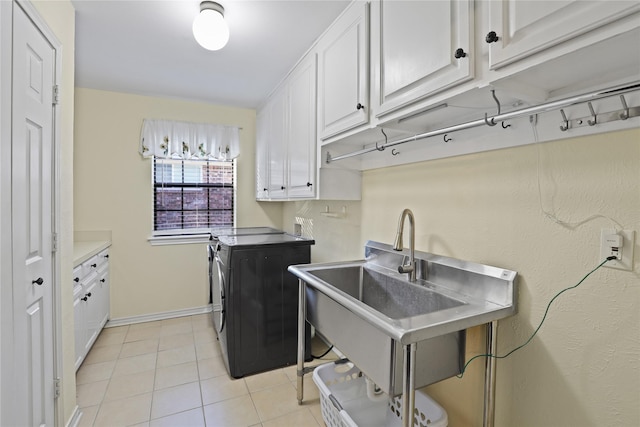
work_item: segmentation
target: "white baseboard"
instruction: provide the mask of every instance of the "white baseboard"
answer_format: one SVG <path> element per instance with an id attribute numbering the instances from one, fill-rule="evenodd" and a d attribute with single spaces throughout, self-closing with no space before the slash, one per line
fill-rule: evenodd
<path id="1" fill-rule="evenodd" d="M 66 427 L 77 427 L 83 415 L 83 414 L 80 410 L 79 406 L 75 406 L 74 410 L 69 420 L 66 425 Z"/>
<path id="2" fill-rule="evenodd" d="M 208 304 L 207 306 L 198 307 L 187 309 L 177 310 L 159 313 L 155 313 L 149 314 L 111 319 L 106 323 L 105 328 L 128 325 L 133 324 L 182 317 L 208 313 L 212 311 L 212 305 Z"/>

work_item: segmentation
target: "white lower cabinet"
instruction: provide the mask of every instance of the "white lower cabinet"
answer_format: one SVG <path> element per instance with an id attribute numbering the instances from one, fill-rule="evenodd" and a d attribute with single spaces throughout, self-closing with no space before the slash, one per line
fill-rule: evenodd
<path id="1" fill-rule="evenodd" d="M 73 272 L 74 324 L 75 350 L 75 369 L 79 368 L 109 318 L 110 303 L 109 290 L 109 275 L 108 248 L 75 268 Z"/>

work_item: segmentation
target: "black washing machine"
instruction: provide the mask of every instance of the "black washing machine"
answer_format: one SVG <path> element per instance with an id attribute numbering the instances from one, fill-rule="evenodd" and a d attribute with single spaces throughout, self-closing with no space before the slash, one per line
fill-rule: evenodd
<path id="1" fill-rule="evenodd" d="M 298 279 L 286 269 L 291 265 L 310 263 L 310 247 L 315 241 L 287 234 L 267 234 L 260 235 L 220 236 L 214 255 L 218 269 L 219 295 L 214 295 L 214 305 L 219 304 L 220 310 L 214 313 L 214 321 L 226 366 L 230 375 L 236 378 L 297 363 Z M 306 358 L 310 358 L 310 326 L 306 324 Z"/>

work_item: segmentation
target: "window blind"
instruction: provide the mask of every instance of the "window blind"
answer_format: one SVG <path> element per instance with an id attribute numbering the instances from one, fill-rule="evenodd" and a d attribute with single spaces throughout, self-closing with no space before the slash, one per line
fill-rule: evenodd
<path id="1" fill-rule="evenodd" d="M 204 229 L 223 226 L 234 226 L 235 210 L 235 164 L 234 160 L 226 161 L 197 160 L 163 159 L 153 157 L 154 212 L 154 231 L 171 230 L 177 231 L 184 230 Z"/>

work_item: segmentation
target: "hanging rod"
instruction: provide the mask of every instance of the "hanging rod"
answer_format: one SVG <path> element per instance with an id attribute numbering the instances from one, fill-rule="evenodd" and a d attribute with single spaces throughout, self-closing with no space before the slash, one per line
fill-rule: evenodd
<path id="1" fill-rule="evenodd" d="M 588 93 L 517 110 L 505 113 L 498 114 L 489 119 L 492 123 L 551 111 L 582 103 L 632 92 L 640 89 L 640 81 L 629 84 L 620 85 Z M 419 134 L 394 141 L 387 142 L 382 145 L 363 149 L 334 157 L 327 153 L 326 163 L 329 163 L 364 154 L 376 151 L 381 151 L 386 148 L 422 139 L 477 127 L 486 126 L 487 117 L 480 119 Z"/>

